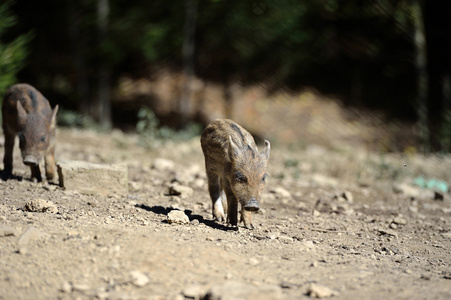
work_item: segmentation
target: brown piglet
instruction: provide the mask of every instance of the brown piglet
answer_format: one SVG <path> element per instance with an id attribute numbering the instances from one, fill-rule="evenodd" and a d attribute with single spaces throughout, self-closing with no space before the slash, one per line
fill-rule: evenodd
<path id="1" fill-rule="evenodd" d="M 15 140 L 15 136 L 19 135 L 19 144 L 24 164 L 30 167 L 31 171 L 31 178 L 42 182 L 42 178 L 39 166 L 39 162 L 44 155 L 46 176 L 49 181 L 53 179 L 55 174 L 55 161 L 54 157 L 55 139 L 56 116 L 58 109 L 58 105 L 52 110 L 48 100 L 36 89 L 28 84 L 17 84 L 10 87 L 5 94 L 2 105 L 2 124 L 5 137 L 4 169 L 2 173 L 2 178 L 7 178 L 12 175 L 13 165 L 13 151 Z"/>
<path id="2" fill-rule="evenodd" d="M 213 218 L 219 221 L 226 221 L 233 226 L 237 226 L 238 220 L 238 202 L 241 206 L 241 220 L 247 229 L 254 229 L 251 213 L 259 210 L 259 203 L 266 184 L 267 175 L 266 170 L 270 152 L 270 144 L 266 139 L 263 151 L 259 153 L 253 137 L 242 127 L 231 120 L 222 119 L 211 122 L 204 130 L 201 137 L 201 144 L 204 155 L 210 197 L 212 201 L 212 207 Z"/>

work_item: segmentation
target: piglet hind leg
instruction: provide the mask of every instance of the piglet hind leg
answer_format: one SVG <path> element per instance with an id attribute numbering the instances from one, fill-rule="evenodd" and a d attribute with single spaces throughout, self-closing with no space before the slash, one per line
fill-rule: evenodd
<path id="1" fill-rule="evenodd" d="M 228 208 L 227 217 L 227 222 L 231 225 L 235 227 L 237 227 L 238 221 L 238 202 L 234 194 L 229 187 L 226 186 L 225 190 L 227 198 L 227 204 Z"/>
<path id="2" fill-rule="evenodd" d="M 220 222 L 224 222 L 226 219 L 223 205 L 222 204 L 222 196 L 220 184 L 218 175 L 212 172 L 207 172 L 208 182 L 208 186 L 210 197 L 212 201 L 212 213 L 214 220 L 216 220 Z"/>

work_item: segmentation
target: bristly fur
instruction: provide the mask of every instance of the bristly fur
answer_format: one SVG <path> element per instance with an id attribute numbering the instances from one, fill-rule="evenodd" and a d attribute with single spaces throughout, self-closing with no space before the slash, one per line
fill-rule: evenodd
<path id="1" fill-rule="evenodd" d="M 213 205 L 213 217 L 221 221 L 225 220 L 225 214 L 227 214 L 227 221 L 233 225 L 237 225 L 238 203 L 241 203 L 241 219 L 247 228 L 253 228 L 250 210 L 258 210 L 258 205 L 266 183 L 266 170 L 269 157 L 270 147 L 270 143 L 265 140 L 265 148 L 260 154 L 253 138 L 243 127 L 231 120 L 225 119 L 223 120 L 216 120 L 206 127 L 201 138 L 201 144 L 204 155 L 210 195 Z M 224 208 L 224 213 L 217 209 L 219 205 L 218 201 L 221 201 Z M 225 194 L 227 199 L 223 199 L 222 194 L 222 190 Z"/>
<path id="2" fill-rule="evenodd" d="M 55 134 L 57 106 L 52 110 L 48 101 L 40 92 L 30 85 L 26 84 L 17 84 L 10 87 L 6 93 L 2 104 L 3 130 L 5 137 L 4 169 L 2 172 L 2 177 L 7 178 L 12 174 L 13 162 L 13 150 L 16 135 L 19 135 L 19 142 L 23 160 L 24 163 L 30 166 L 32 177 L 41 182 L 42 178 L 39 167 L 39 160 L 44 156 L 46 167 L 46 178 L 49 180 L 53 179 L 55 172 L 54 150 L 55 146 Z"/>

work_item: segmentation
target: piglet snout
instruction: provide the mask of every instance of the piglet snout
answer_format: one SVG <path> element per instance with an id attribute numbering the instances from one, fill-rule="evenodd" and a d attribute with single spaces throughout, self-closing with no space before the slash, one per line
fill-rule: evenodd
<path id="1" fill-rule="evenodd" d="M 34 166 L 38 165 L 38 161 L 36 157 L 37 156 L 31 155 L 26 155 L 23 160 L 23 163 L 28 166 Z"/>
<path id="2" fill-rule="evenodd" d="M 252 198 L 245 204 L 244 208 L 246 211 L 250 211 L 255 212 L 259 210 L 259 205 L 256 199 Z"/>

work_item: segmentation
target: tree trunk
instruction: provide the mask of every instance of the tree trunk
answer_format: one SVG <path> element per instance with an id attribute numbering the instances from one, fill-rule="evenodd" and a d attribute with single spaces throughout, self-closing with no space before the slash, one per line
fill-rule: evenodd
<path id="1" fill-rule="evenodd" d="M 102 62 L 99 67 L 97 74 L 98 84 L 98 89 L 96 102 L 93 108 L 95 116 L 101 127 L 110 128 L 112 123 L 111 116 L 110 86 L 110 71 L 106 63 Z M 97 5 L 97 28 L 98 40 L 97 42 L 100 49 L 106 40 L 108 24 L 109 8 L 109 0 L 98 0 Z"/>
<path id="2" fill-rule="evenodd" d="M 69 1 L 68 4 L 69 15 L 71 20 L 69 28 L 69 35 L 73 48 L 74 65 L 77 76 L 76 81 L 76 89 L 77 99 L 79 104 L 78 109 L 81 114 L 86 115 L 90 115 L 90 108 L 89 87 L 86 66 L 81 47 L 82 43 L 80 32 L 80 17 L 77 12 L 79 11 L 79 7 L 77 5 L 78 2 Z"/>
<path id="3" fill-rule="evenodd" d="M 183 87 L 180 100 L 179 98 L 178 112 L 180 116 L 180 121 L 178 125 L 181 128 L 185 127 L 189 120 L 191 112 L 192 85 L 194 74 L 194 61 L 195 39 L 195 34 L 197 11 L 197 0 L 185 0 L 185 23 L 184 27 L 183 56 Z"/>
<path id="4" fill-rule="evenodd" d="M 416 101 L 417 113 L 418 115 L 420 135 L 422 147 L 422 152 L 430 152 L 430 132 L 428 123 L 428 78 L 426 52 L 426 45 L 424 25 L 424 21 L 421 4 L 419 0 L 411 2 L 411 15 L 413 19 L 414 33 L 415 59 L 415 64 L 417 76 L 417 94 Z"/>

